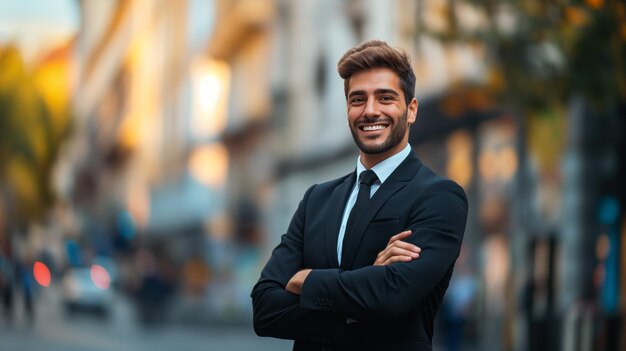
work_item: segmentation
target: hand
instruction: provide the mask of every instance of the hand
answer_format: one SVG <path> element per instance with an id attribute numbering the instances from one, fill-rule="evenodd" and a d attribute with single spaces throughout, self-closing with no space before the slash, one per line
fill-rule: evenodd
<path id="1" fill-rule="evenodd" d="M 414 259 L 418 259 L 421 249 L 414 245 L 401 240 L 408 238 L 412 233 L 412 231 L 408 230 L 395 235 L 391 237 L 385 249 L 378 254 L 374 265 L 389 265 L 396 262 L 408 262 Z"/>
<path id="2" fill-rule="evenodd" d="M 285 288 L 288 291 L 294 294 L 300 295 L 301 293 L 303 284 L 308 275 L 312 270 L 313 269 L 304 269 L 299 271 L 290 279 Z"/>

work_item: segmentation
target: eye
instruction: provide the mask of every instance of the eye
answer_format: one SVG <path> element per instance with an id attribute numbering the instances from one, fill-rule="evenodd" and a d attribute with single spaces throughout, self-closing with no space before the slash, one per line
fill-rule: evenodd
<path id="1" fill-rule="evenodd" d="M 364 99 L 361 97 L 354 97 L 350 100 L 350 104 L 359 104 L 364 102 Z"/>
<path id="2" fill-rule="evenodd" d="M 393 96 L 389 95 L 384 95 L 380 97 L 380 101 L 391 101 L 393 100 Z"/>

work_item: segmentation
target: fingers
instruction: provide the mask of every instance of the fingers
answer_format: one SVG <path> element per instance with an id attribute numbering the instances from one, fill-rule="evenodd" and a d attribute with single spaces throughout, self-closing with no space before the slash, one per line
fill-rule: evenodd
<path id="1" fill-rule="evenodd" d="M 398 262 L 407 262 L 418 258 L 421 252 L 421 248 L 408 242 L 402 241 L 410 236 L 412 232 L 408 230 L 399 233 L 390 238 L 386 248 L 377 255 L 374 265 L 386 265 Z"/>
<path id="2" fill-rule="evenodd" d="M 392 244 L 378 254 L 374 265 L 382 265 L 400 261 L 405 262 L 415 259 L 419 258 L 421 250 L 420 248 L 414 245 L 407 243 L 398 241 Z"/>
<path id="3" fill-rule="evenodd" d="M 412 232 L 411 230 L 405 230 L 407 231 L 403 231 L 393 236 L 389 239 L 388 245 L 399 240 L 402 240 L 410 236 Z"/>
<path id="4" fill-rule="evenodd" d="M 378 256 L 393 254 L 393 252 L 400 249 L 400 250 L 404 250 L 409 252 L 418 254 L 421 253 L 421 248 L 413 244 L 402 241 L 397 241 L 388 245 L 384 250 L 380 252 Z"/>
<path id="5" fill-rule="evenodd" d="M 412 255 L 396 255 L 388 256 L 390 255 L 385 255 L 377 258 L 374 264 L 375 265 L 386 265 L 397 262 L 409 262 L 415 259 L 419 259 L 419 255 L 416 256 Z"/>
<path id="6" fill-rule="evenodd" d="M 376 260 L 376 263 L 381 263 L 385 262 L 390 259 L 395 258 L 404 258 L 408 261 L 419 258 L 419 253 L 413 251 L 395 247 L 394 248 L 390 248 L 383 251 L 379 254 Z"/>
<path id="7" fill-rule="evenodd" d="M 393 263 L 400 262 L 408 262 L 414 259 L 408 256 L 395 256 L 386 260 L 382 265 L 389 265 Z"/>
<path id="8" fill-rule="evenodd" d="M 388 252 L 388 256 L 408 256 L 414 258 L 420 257 L 419 256 L 419 252 L 417 252 L 413 250 L 406 249 L 398 247 L 392 247 Z"/>
<path id="9" fill-rule="evenodd" d="M 407 242 L 401 241 L 397 241 L 393 243 L 388 245 L 383 252 L 387 250 L 392 250 L 390 249 L 398 248 L 417 253 L 419 254 L 421 252 L 421 248 L 413 244 Z"/>

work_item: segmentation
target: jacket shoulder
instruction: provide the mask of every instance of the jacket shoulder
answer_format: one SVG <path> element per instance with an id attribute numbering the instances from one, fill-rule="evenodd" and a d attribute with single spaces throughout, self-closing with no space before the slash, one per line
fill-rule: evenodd
<path id="1" fill-rule="evenodd" d="M 451 191 L 458 194 L 466 201 L 466 195 L 464 189 L 454 181 L 448 178 L 442 176 L 436 173 L 427 166 L 422 163 L 412 180 L 413 185 L 418 187 L 417 192 L 428 191 Z"/>
<path id="2" fill-rule="evenodd" d="M 329 192 L 333 193 L 334 189 L 341 185 L 353 175 L 355 173 L 350 173 L 338 178 L 321 183 L 317 184 L 313 187 L 312 191 L 316 193 L 324 193 Z"/>

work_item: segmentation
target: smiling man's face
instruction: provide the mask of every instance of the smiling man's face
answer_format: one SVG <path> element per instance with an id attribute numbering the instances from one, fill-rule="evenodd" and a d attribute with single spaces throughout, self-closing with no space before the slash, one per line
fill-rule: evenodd
<path id="1" fill-rule="evenodd" d="M 351 132 L 356 143 L 361 151 L 362 160 L 364 164 L 368 168 L 385 159 L 401 151 L 408 144 L 409 126 L 414 123 L 417 110 L 417 100 L 413 98 L 407 107 L 399 78 L 394 71 L 388 68 L 374 68 L 355 73 L 350 78 L 347 98 L 348 120 Z"/>

